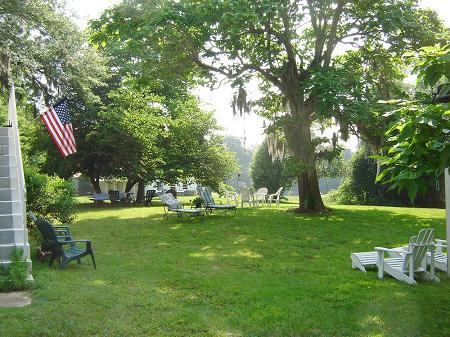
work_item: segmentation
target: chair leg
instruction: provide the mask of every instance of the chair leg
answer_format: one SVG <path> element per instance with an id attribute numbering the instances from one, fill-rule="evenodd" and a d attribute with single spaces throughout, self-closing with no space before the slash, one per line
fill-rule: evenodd
<path id="1" fill-rule="evenodd" d="M 77 260 L 78 264 L 81 264 L 81 259 L 79 257 Z"/>
<path id="2" fill-rule="evenodd" d="M 94 255 L 92 251 L 90 254 L 91 256 L 94 268 L 95 269 L 96 269 L 96 265 Z"/>
<path id="3" fill-rule="evenodd" d="M 70 260 L 63 259 L 62 263 L 60 263 L 59 267 L 60 269 L 64 269 L 68 263 L 69 261 Z"/>

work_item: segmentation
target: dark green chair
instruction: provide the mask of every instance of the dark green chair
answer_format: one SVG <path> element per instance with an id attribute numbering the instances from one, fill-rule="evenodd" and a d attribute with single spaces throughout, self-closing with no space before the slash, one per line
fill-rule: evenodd
<path id="1" fill-rule="evenodd" d="M 67 226 L 53 226 L 46 220 L 36 218 L 34 214 L 30 213 L 30 216 L 43 236 L 44 240 L 44 245 L 50 250 L 51 254 L 49 265 L 50 267 L 52 265 L 54 260 L 57 259 L 60 261 L 59 269 L 64 269 L 69 262 L 75 260 L 79 263 L 81 263 L 81 258 L 87 255 L 91 255 L 94 268 L 96 270 L 96 265 L 92 247 L 91 240 L 75 240 L 73 239 Z M 78 243 L 85 243 L 85 247 L 79 247 Z"/>
<path id="2" fill-rule="evenodd" d="M 151 205 L 152 200 L 155 196 L 156 192 L 155 190 L 148 190 L 146 191 L 145 200 L 145 206 Z"/>

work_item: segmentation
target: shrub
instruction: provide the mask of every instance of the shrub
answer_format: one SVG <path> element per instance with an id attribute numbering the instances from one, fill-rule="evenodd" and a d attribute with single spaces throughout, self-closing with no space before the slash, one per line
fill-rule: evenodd
<path id="1" fill-rule="evenodd" d="M 75 219 L 76 195 L 75 188 L 71 182 L 54 176 L 50 176 L 40 173 L 36 167 L 29 166 L 25 168 L 25 177 L 27 192 L 27 209 L 35 213 L 38 217 L 42 217 L 51 220 L 56 220 L 63 223 L 70 223 Z"/>
<path id="2" fill-rule="evenodd" d="M 387 191 L 388 186 L 381 186 L 375 183 L 377 165 L 375 160 L 369 157 L 366 149 L 360 148 L 351 158 L 344 170 L 344 177 L 341 185 L 336 191 L 330 192 L 328 196 L 329 200 L 338 204 L 365 205 L 402 205 L 406 204 L 406 200 L 404 200 L 403 195 L 399 197 L 394 191 Z"/>
<path id="3" fill-rule="evenodd" d="M 27 279 L 27 265 L 23 258 L 23 249 L 14 249 L 10 256 L 10 263 L 7 269 L 0 271 L 0 292 L 12 291 L 25 289 L 29 287 L 30 283 Z"/>

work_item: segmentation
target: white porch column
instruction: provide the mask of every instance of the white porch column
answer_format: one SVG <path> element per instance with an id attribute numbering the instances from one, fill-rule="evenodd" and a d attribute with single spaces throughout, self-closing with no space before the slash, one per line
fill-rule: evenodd
<path id="1" fill-rule="evenodd" d="M 446 232 L 447 246 L 450 242 L 450 179 L 449 170 L 448 167 L 445 171 L 445 189 L 446 211 Z M 450 265 L 448 262 L 447 264 L 447 274 L 449 278 L 450 276 Z M 447 261 L 450 261 L 450 249 L 447 249 Z"/>

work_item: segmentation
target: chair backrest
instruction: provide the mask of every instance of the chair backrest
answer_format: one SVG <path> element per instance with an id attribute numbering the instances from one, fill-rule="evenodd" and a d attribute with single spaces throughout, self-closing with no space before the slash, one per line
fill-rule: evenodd
<path id="1" fill-rule="evenodd" d="M 283 187 L 280 187 L 275 194 L 275 195 L 280 196 L 281 193 L 283 189 Z"/>
<path id="2" fill-rule="evenodd" d="M 120 192 L 117 190 L 111 190 L 107 192 L 109 193 L 108 194 L 111 201 L 119 201 L 120 199 Z"/>
<path id="3" fill-rule="evenodd" d="M 33 213 L 29 212 L 29 214 L 38 229 L 42 235 L 46 244 L 47 244 L 54 253 L 58 254 L 62 254 L 63 250 L 62 245 L 58 244 L 58 240 L 57 235 L 51 224 L 47 221 L 43 219 L 37 218 L 36 217 Z"/>
<path id="4" fill-rule="evenodd" d="M 176 199 L 174 197 L 171 193 L 167 193 L 165 194 L 164 194 L 159 197 L 162 202 L 166 205 L 169 210 L 173 210 L 180 209 L 182 208 L 182 204 Z"/>
<path id="5" fill-rule="evenodd" d="M 211 193 L 210 189 L 204 186 L 198 186 L 197 189 L 197 191 L 200 197 L 204 200 L 205 204 L 205 206 L 210 205 L 215 205 L 215 203 Z"/>
<path id="6" fill-rule="evenodd" d="M 147 190 L 146 193 L 145 197 L 148 198 L 153 198 L 155 195 L 156 191 L 154 190 Z"/>
<path id="7" fill-rule="evenodd" d="M 266 187 L 262 187 L 260 188 L 255 192 L 258 194 L 262 194 L 266 195 L 268 193 L 268 189 Z"/>
<path id="8" fill-rule="evenodd" d="M 248 202 L 252 200 L 253 193 L 252 193 L 251 189 L 242 187 L 240 190 L 240 194 L 242 202 Z"/>
<path id="9" fill-rule="evenodd" d="M 430 228 L 422 229 L 417 236 L 411 237 L 409 244 L 409 248 L 412 252 L 412 258 L 414 270 L 421 267 L 423 259 L 426 257 L 427 250 L 434 244 L 434 229 Z M 410 262 L 410 258 L 406 257 L 404 263 L 403 268 L 404 272 L 409 270 Z"/>

